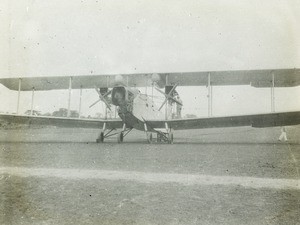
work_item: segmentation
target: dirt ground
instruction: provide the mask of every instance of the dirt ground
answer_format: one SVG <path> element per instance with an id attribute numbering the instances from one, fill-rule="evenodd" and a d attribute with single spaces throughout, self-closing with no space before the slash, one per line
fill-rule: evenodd
<path id="1" fill-rule="evenodd" d="M 23 176 L 7 173 L 0 173 L 0 224 L 163 224 L 300 224 L 300 188 L 276 188 L 270 183 L 269 188 L 246 187 L 239 185 L 222 183 L 215 185 L 189 184 L 165 181 L 153 182 L 145 182 L 138 179 L 126 179 L 72 178 L 65 172 L 64 177 L 27 175 Z M 244 128 L 214 129 L 176 132 L 174 145 L 154 143 L 150 145 L 146 143 L 145 136 L 143 132 L 134 132 L 128 136 L 124 144 L 117 144 L 115 136 L 102 145 L 94 142 L 99 131 L 84 129 L 57 129 L 53 128 L 33 129 L 18 129 L 0 130 L 0 168 L 27 168 L 31 170 L 56 169 L 63 172 L 69 169 L 77 169 L 81 171 L 110 171 L 113 176 L 114 171 L 137 172 L 144 174 L 179 174 L 183 176 L 196 175 L 206 175 L 220 177 L 247 177 L 265 180 L 299 180 L 300 156 L 300 127 L 287 127 L 289 143 L 281 143 L 277 141 L 281 128 L 266 128 L 262 129 Z"/>

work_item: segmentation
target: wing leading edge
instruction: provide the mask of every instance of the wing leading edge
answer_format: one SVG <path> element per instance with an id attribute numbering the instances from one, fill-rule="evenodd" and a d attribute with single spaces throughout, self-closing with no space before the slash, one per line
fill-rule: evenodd
<path id="1" fill-rule="evenodd" d="M 224 71 L 211 71 L 189 72 L 167 73 L 155 73 L 133 74 L 122 74 L 123 82 L 130 87 L 140 87 L 151 86 L 154 81 L 161 87 L 177 84 L 180 86 L 207 86 L 210 80 L 210 84 L 215 86 L 236 85 L 250 85 L 254 87 L 272 87 L 274 83 L 274 87 L 290 87 L 300 85 L 300 69 L 294 68 L 292 69 L 276 69 L 272 70 L 268 69 L 264 70 L 246 70 Z M 19 86 L 21 91 L 42 90 L 68 89 L 70 84 L 70 78 L 72 85 L 72 89 L 89 89 L 97 87 L 106 87 L 111 88 L 116 85 L 116 79 L 121 75 L 82 75 L 80 76 L 62 76 L 40 77 L 28 77 L 0 78 L 0 83 L 12 90 L 19 90 Z"/>
<path id="2" fill-rule="evenodd" d="M 102 129 L 104 123 L 106 123 L 106 127 L 107 129 L 111 129 L 116 128 L 114 129 L 122 128 L 123 124 L 124 123 L 120 120 L 107 120 L 85 119 L 72 118 L 50 117 L 44 117 L 16 115 L 6 114 L 0 114 L 0 122 L 3 121 L 9 124 L 20 124 L 34 126 L 51 126 L 71 128 L 91 128 Z"/>
<path id="3" fill-rule="evenodd" d="M 300 124 L 300 110 L 295 112 L 290 112 L 272 113 L 266 114 L 244 115 L 239 116 L 217 117 L 206 118 L 188 119 L 162 120 L 160 121 L 147 121 L 147 123 L 150 127 L 157 128 L 165 128 L 165 124 L 167 123 L 169 127 L 175 130 L 194 129 L 210 128 L 231 127 L 247 126 L 258 127 L 266 127 L 285 126 L 296 125 Z"/>

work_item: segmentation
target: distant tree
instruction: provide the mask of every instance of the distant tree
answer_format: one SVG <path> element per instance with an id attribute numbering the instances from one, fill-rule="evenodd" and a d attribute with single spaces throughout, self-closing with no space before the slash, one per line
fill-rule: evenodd
<path id="1" fill-rule="evenodd" d="M 187 114 L 183 117 L 188 118 L 196 118 L 198 117 L 194 114 Z"/>
<path id="2" fill-rule="evenodd" d="M 38 116 L 42 115 L 40 111 L 34 110 L 32 110 L 32 115 L 34 116 Z M 31 110 L 26 110 L 24 114 L 27 115 L 31 115 Z"/>
<path id="3" fill-rule="evenodd" d="M 60 108 L 58 111 L 54 111 L 52 114 L 52 116 L 59 117 L 67 117 L 67 114 L 68 110 L 64 108 Z"/>
<path id="4" fill-rule="evenodd" d="M 41 115 L 45 116 L 49 116 L 47 117 L 52 116 L 52 114 L 48 112 Z"/>
<path id="5" fill-rule="evenodd" d="M 68 115 L 68 110 L 65 108 L 60 108 L 58 111 L 54 111 L 52 114 L 52 116 L 59 117 L 67 117 Z M 70 117 L 74 118 L 78 118 L 79 117 L 79 113 L 75 110 L 70 110 Z"/>
<path id="6" fill-rule="evenodd" d="M 104 116 L 100 113 L 96 113 L 94 117 L 95 118 L 102 118 Z"/>
<path id="7" fill-rule="evenodd" d="M 70 113 L 70 117 L 74 118 L 78 118 L 79 117 L 79 113 L 75 110 L 71 110 Z"/>

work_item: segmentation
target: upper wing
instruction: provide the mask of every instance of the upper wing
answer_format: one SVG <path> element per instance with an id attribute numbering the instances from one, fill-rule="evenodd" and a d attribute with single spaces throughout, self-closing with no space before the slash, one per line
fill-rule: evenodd
<path id="1" fill-rule="evenodd" d="M 171 73 L 125 74 L 121 76 L 122 83 L 132 87 L 140 87 L 151 86 L 154 80 L 161 88 L 167 85 L 177 84 L 180 86 L 206 86 L 210 80 L 211 85 L 251 85 L 255 87 L 271 87 L 273 84 L 272 76 L 274 75 L 274 87 L 288 87 L 300 85 L 300 69 L 275 69 L 273 70 L 247 70 L 225 71 L 211 71 L 193 72 Z M 0 78 L 0 83 L 12 90 L 18 90 L 20 85 L 20 91 L 28 91 L 33 89 L 38 90 L 69 89 L 70 76 L 53 76 L 51 77 L 44 77 Z M 110 88 L 115 86 L 117 79 L 119 83 L 120 75 L 87 75 L 83 76 L 73 76 L 71 80 L 73 90 L 82 88 L 87 89 L 97 87 L 106 87 Z"/>
<path id="2" fill-rule="evenodd" d="M 296 86 L 300 85 L 300 69 L 276 69 L 274 70 L 248 70 L 226 71 L 210 71 L 204 72 L 182 73 L 173 73 L 168 76 L 168 83 L 173 84 L 177 83 L 182 86 L 203 86 L 208 85 L 209 79 L 211 85 L 217 86 L 232 85 L 250 85 L 254 87 L 273 87 L 273 75 L 274 77 L 274 87 L 289 87 Z"/>
<path id="3" fill-rule="evenodd" d="M 181 119 L 158 121 L 148 121 L 146 122 L 149 127 L 153 129 L 158 128 L 165 128 L 165 124 L 167 123 L 168 127 L 172 128 L 176 130 L 191 129 L 211 128 L 224 127 L 235 127 L 242 126 L 263 127 L 284 126 L 295 125 L 300 124 L 300 111 L 295 112 L 291 112 L 277 113 L 265 114 L 247 115 L 239 116 L 217 117 L 206 118 L 188 119 Z"/>
<path id="4" fill-rule="evenodd" d="M 68 118 L 56 117 L 30 116 L 16 115 L 4 114 L 0 114 L 0 121 L 4 121 L 8 123 L 17 124 L 33 125 L 42 126 L 55 126 L 59 127 L 78 128 L 95 128 L 102 129 L 104 123 L 106 123 L 106 128 L 109 129 L 118 128 L 122 128 L 123 124 L 124 123 L 120 120 L 104 120 L 88 119 Z"/>

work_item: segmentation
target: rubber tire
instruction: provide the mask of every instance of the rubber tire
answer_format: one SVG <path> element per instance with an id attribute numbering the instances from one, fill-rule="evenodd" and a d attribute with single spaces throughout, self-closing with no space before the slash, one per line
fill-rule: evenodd
<path id="1" fill-rule="evenodd" d="M 99 136 L 96 140 L 96 143 L 103 143 L 104 141 L 104 132 L 101 132 Z"/>
<path id="2" fill-rule="evenodd" d="M 105 142 L 104 141 L 104 132 L 102 132 L 101 131 L 100 136 L 99 138 L 101 143 Z"/>
<path id="3" fill-rule="evenodd" d="M 122 132 L 118 134 L 118 140 L 117 138 L 118 143 L 122 143 L 124 138 L 123 132 Z"/>

